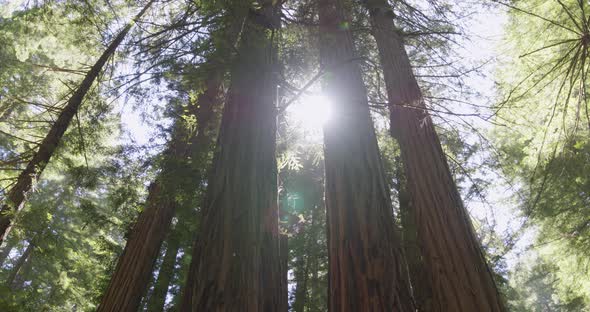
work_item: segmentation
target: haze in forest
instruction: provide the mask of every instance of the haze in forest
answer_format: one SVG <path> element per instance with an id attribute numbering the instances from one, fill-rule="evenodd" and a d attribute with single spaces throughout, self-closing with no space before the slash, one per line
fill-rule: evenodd
<path id="1" fill-rule="evenodd" d="M 590 238 L 590 111 L 586 90 L 590 37 L 590 14 L 587 2 L 575 0 L 478 1 L 424 0 L 85 0 L 45 1 L 0 0 L 0 311 L 355 311 L 587 311 L 590 307 L 589 244 Z"/>

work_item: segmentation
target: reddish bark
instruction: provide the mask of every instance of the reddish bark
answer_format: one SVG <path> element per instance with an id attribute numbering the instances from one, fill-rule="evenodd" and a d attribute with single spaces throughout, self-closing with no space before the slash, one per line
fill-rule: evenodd
<path id="1" fill-rule="evenodd" d="M 203 206 L 199 239 L 195 246 L 189 275 L 183 296 L 181 311 L 242 311 L 246 312 L 277 311 L 281 300 L 277 192 L 277 180 L 275 151 L 276 129 L 275 103 L 276 85 L 276 43 L 271 40 L 274 27 L 278 27 L 277 10 L 271 6 L 271 1 L 264 1 L 260 10 L 244 8 L 249 13 L 243 29 L 223 115 L 216 153 L 208 184 L 206 199 Z"/>
<path id="2" fill-rule="evenodd" d="M 411 205 L 411 200 L 407 188 L 407 180 L 404 173 L 402 160 L 396 157 L 396 170 L 397 186 L 402 234 L 403 247 L 407 264 L 416 305 L 418 311 L 431 311 L 432 299 L 432 288 L 429 271 L 425 263 L 419 244 L 416 225 L 415 212 Z"/>
<path id="3" fill-rule="evenodd" d="M 407 186 L 419 241 L 433 291 L 431 311 L 505 311 L 504 307 L 483 253 L 448 166 L 447 161 L 431 119 L 425 108 L 423 97 L 412 70 L 402 39 L 395 29 L 392 12 L 387 2 L 383 0 L 373 0 L 368 2 L 373 32 L 376 39 L 384 72 L 391 114 L 391 133 L 399 142 L 407 180 Z"/>
<path id="4" fill-rule="evenodd" d="M 324 141 L 326 184 L 326 202 L 328 226 L 329 275 L 329 311 L 345 312 L 350 311 L 415 311 L 401 249 L 401 243 L 394 224 L 391 202 L 367 101 L 367 94 L 355 56 L 353 40 L 349 27 L 343 0 L 320 0 L 319 5 L 320 29 L 320 62 L 323 69 L 328 70 L 324 80 L 324 90 L 334 103 L 334 116 L 324 128 Z"/>
<path id="5" fill-rule="evenodd" d="M 205 91 L 199 95 L 196 104 L 191 105 L 190 114 L 194 114 L 198 123 L 198 131 L 189 134 L 181 121 L 177 122 L 171 143 L 165 154 L 164 164 L 161 174 L 150 187 L 145 209 L 140 215 L 132 230 L 124 251 L 120 257 L 110 283 L 102 299 L 98 311 L 120 311 L 120 309 L 137 310 L 145 293 L 159 251 L 163 241 L 169 231 L 171 221 L 174 216 L 177 205 L 175 194 L 183 191 L 187 192 L 191 190 L 183 190 L 168 186 L 175 177 L 187 171 L 194 173 L 191 186 L 196 187 L 200 181 L 199 173 L 193 170 L 189 161 L 199 163 L 204 162 L 204 155 L 208 151 L 212 135 L 207 129 L 214 123 L 212 119 L 214 107 L 219 101 L 223 72 L 223 68 L 219 67 L 211 71 L 207 80 Z"/>
<path id="6" fill-rule="evenodd" d="M 160 312 L 164 311 L 167 293 L 175 271 L 176 260 L 179 248 L 180 248 L 180 243 L 177 237 L 172 236 L 167 239 L 167 243 L 166 250 L 153 290 L 147 304 L 148 311 L 153 312 Z"/>

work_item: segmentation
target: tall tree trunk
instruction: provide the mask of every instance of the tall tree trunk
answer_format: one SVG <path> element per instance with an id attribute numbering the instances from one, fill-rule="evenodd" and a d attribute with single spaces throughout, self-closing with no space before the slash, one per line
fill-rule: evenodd
<path id="1" fill-rule="evenodd" d="M 180 245 L 178 238 L 171 234 L 167 242 L 166 252 L 155 283 L 154 289 L 148 301 L 148 311 L 153 312 L 159 312 L 164 311 L 164 307 L 168 291 L 175 269 L 176 259 Z"/>
<path id="2" fill-rule="evenodd" d="M 407 188 L 407 180 L 404 172 L 402 160 L 396 157 L 395 171 L 397 182 L 397 187 L 402 233 L 403 248 L 404 250 L 417 310 L 420 311 L 431 311 L 432 297 L 432 286 L 430 282 L 428 271 L 421 252 L 417 235 L 416 220 L 414 214 L 415 210 L 411 206 L 411 200 Z"/>
<path id="3" fill-rule="evenodd" d="M 191 296 L 185 300 L 181 311 L 242 311 L 246 312 L 277 311 L 280 304 L 280 275 L 276 162 L 275 155 L 276 127 L 275 104 L 276 82 L 276 46 L 272 35 L 279 26 L 278 11 L 269 1 L 258 1 L 263 8 L 255 10 L 246 2 L 237 1 L 233 9 L 248 12 L 231 78 L 231 83 L 223 115 L 216 153 L 208 184 L 207 195 L 203 206 L 199 239 L 195 246 L 193 262 L 183 296 Z"/>
<path id="4" fill-rule="evenodd" d="M 278 312 L 287 312 L 289 308 L 288 299 L 288 262 L 289 258 L 288 239 L 288 235 L 284 234 L 280 234 L 280 242 L 279 246 L 280 250 L 280 262 L 281 266 L 280 271 L 280 286 L 281 290 L 280 299 L 280 304 Z"/>
<path id="5" fill-rule="evenodd" d="M 198 96 L 196 104 L 192 105 L 189 113 L 195 114 L 198 124 L 198 131 L 189 134 L 181 120 L 177 120 L 173 134 L 173 138 L 166 152 L 162 172 L 150 187 L 145 209 L 140 215 L 130 235 L 123 253 L 120 257 L 108 288 L 97 311 L 119 311 L 124 308 L 130 311 L 136 311 L 146 290 L 159 251 L 168 231 L 177 206 L 176 194 L 181 191 L 182 187 L 178 189 L 169 182 L 179 175 L 189 171 L 197 175 L 189 161 L 198 164 L 204 161 L 203 155 L 208 151 L 212 135 L 211 131 L 206 130 L 212 125 L 214 107 L 219 101 L 222 79 L 224 71 L 222 66 L 211 69 L 205 87 L 205 91 Z M 190 179 L 197 182 L 191 183 L 192 187 L 199 184 L 200 177 L 195 176 Z"/>
<path id="6" fill-rule="evenodd" d="M 386 0 L 373 0 L 368 2 L 373 32 L 376 39 L 384 72 L 390 108 L 392 134 L 399 142 L 407 180 L 407 185 L 420 244 L 429 272 L 433 294 L 432 311 L 505 311 L 502 302 L 467 212 L 464 207 L 430 117 L 425 109 L 425 105 L 421 92 L 414 75 L 400 35 L 396 32 L 393 21 L 393 13 Z"/>
<path id="7" fill-rule="evenodd" d="M 310 261 L 310 265 L 312 268 L 311 284 L 310 286 L 311 294 L 308 306 L 309 306 L 309 312 L 316 312 L 325 311 L 325 301 L 320 294 L 322 292 L 324 292 L 325 287 L 322 286 L 326 283 L 322 283 L 322 281 L 319 277 L 319 259 L 317 255 L 312 255 Z"/>
<path id="8" fill-rule="evenodd" d="M 12 287 L 13 290 L 20 289 L 25 289 L 27 280 L 35 278 L 31 276 L 33 268 L 34 249 L 28 257 L 14 281 Z"/>
<path id="9" fill-rule="evenodd" d="M 14 216 L 18 212 L 22 209 L 31 190 L 34 183 L 41 174 L 53 155 L 63 136 L 77 112 L 84 98 L 106 63 L 124 39 L 131 28 L 143 15 L 155 0 L 151 0 L 144 7 L 119 33 L 88 72 L 83 80 L 68 101 L 66 105 L 44 139 L 40 143 L 39 148 L 27 165 L 25 169 L 19 174 L 16 184 L 9 190 L 0 210 L 0 244 L 5 239 L 10 230 Z"/>
<path id="10" fill-rule="evenodd" d="M 394 223 L 392 206 L 369 109 L 366 90 L 362 80 L 360 68 L 355 59 L 353 39 L 347 21 L 343 0 L 319 0 L 320 33 L 320 63 L 323 69 L 328 71 L 324 80 L 324 90 L 334 103 L 334 116 L 324 128 L 324 140 L 329 262 L 329 311 L 347 312 L 378 311 L 415 311 L 401 248 L 401 243 Z"/>
<path id="11" fill-rule="evenodd" d="M 195 287 L 195 282 L 196 274 L 195 270 L 199 267 L 200 255 L 199 251 L 197 247 L 200 243 L 198 237 L 194 241 L 191 252 L 191 260 L 184 285 L 184 286 L 181 290 L 181 296 L 179 304 L 179 311 L 184 312 L 191 311 L 192 307 L 193 290 Z"/>
<path id="12" fill-rule="evenodd" d="M 28 245 L 15 264 L 10 273 L 6 281 L 6 285 L 11 288 L 13 288 L 14 287 L 16 278 L 23 267 L 31 255 L 35 247 L 34 243 L 29 243 Z"/>
<path id="13" fill-rule="evenodd" d="M 140 215 L 128 239 L 122 255 L 120 256 L 114 273 L 97 311 L 136 311 L 140 304 L 143 295 L 149 282 L 152 269 L 174 213 L 175 207 L 174 201 L 164 194 L 162 185 L 157 181 L 150 185 L 145 209 Z"/>
<path id="14" fill-rule="evenodd" d="M 299 235 L 302 235 L 303 243 L 296 263 L 295 274 L 296 285 L 293 306 L 293 312 L 300 312 L 309 311 L 312 303 L 311 302 L 310 292 L 313 288 L 310 277 L 310 273 L 315 269 L 314 264 L 317 260 L 317 252 L 318 248 L 317 244 L 318 236 L 319 207 L 323 197 L 322 184 L 318 182 L 316 172 L 310 170 L 305 172 L 294 181 L 293 189 L 300 194 L 303 201 L 303 209 L 307 211 L 311 211 L 311 215 L 309 218 L 309 225 L 304 224 L 300 224 L 298 229 Z"/>
<path id="15" fill-rule="evenodd" d="M 325 311 L 324 302 L 320 293 L 325 291 L 324 284 L 319 277 L 320 263 L 320 256 L 325 248 L 322 244 L 318 244 L 320 237 L 320 232 L 324 223 L 320 218 L 321 209 L 324 209 L 323 200 L 323 191 L 320 191 L 318 196 L 313 204 L 312 218 L 309 230 L 309 252 L 307 260 L 309 267 L 308 272 L 311 272 L 311 277 L 308 282 L 308 289 L 309 297 L 307 301 L 308 311 Z M 322 183 L 318 188 L 322 190 Z"/>
<path id="16" fill-rule="evenodd" d="M 238 40 L 242 27 L 243 15 L 239 13 L 235 14 L 236 10 L 228 12 L 229 20 L 225 26 L 226 32 L 221 34 L 228 39 L 217 43 L 221 45 L 216 48 L 216 53 L 220 53 L 218 59 L 229 59 L 230 64 L 235 61 L 233 53 L 229 53 L 228 51 L 233 51 Z M 180 311 L 187 311 L 191 309 L 192 303 L 192 293 L 194 286 L 195 270 L 198 266 L 198 262 L 200 259 L 199 251 L 196 246 L 198 245 L 198 235 L 196 235 L 192 246 L 190 249 L 190 258 L 191 260 L 184 285 L 181 290 L 180 300 L 178 302 Z M 207 128 L 197 130 L 200 132 L 207 131 L 212 134 L 210 125 L 208 130 Z M 219 78 L 220 87 L 223 79 L 223 74 Z M 192 145 L 197 145 L 201 144 L 198 139 Z M 202 111 L 198 111 L 199 116 L 203 114 Z M 227 65 L 223 69 L 229 69 Z M 196 126 L 201 127 L 202 123 Z M 199 105 L 199 110 L 203 109 Z M 213 111 L 210 112 L 212 115 Z"/>
<path id="17" fill-rule="evenodd" d="M 293 312 L 303 312 L 305 311 L 308 289 L 307 284 L 308 286 L 309 265 L 308 256 L 304 250 L 298 257 L 297 261 L 297 265 L 295 273 L 295 278 L 296 282 L 295 293 L 293 304 Z M 304 248 L 309 247 L 307 244 L 304 244 Z"/>

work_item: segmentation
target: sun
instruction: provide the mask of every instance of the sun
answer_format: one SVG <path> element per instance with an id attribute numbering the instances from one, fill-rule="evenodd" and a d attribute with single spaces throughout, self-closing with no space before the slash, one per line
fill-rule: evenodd
<path id="1" fill-rule="evenodd" d="M 298 101 L 294 103 L 287 108 L 287 112 L 290 118 L 302 127 L 309 130 L 319 130 L 329 121 L 332 115 L 332 104 L 329 98 L 324 95 L 318 94 L 314 94 L 312 95 L 307 95 L 303 97 Z"/>

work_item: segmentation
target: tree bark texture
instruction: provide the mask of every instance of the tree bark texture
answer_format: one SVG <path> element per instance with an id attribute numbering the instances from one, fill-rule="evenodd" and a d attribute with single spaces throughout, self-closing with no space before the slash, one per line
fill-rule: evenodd
<path id="1" fill-rule="evenodd" d="M 277 172 L 275 154 L 276 128 L 275 104 L 276 84 L 276 47 L 272 34 L 278 26 L 278 11 L 269 1 L 261 1 L 262 9 L 245 8 L 248 13 L 242 32 L 237 56 L 231 74 L 231 83 L 223 113 L 222 122 L 206 197 L 202 210 L 200 233 L 193 252 L 194 256 L 186 286 L 191 289 L 184 290 L 182 311 L 242 311 L 246 312 L 277 311 L 281 302 L 277 189 Z"/>
<path id="2" fill-rule="evenodd" d="M 334 103 L 334 114 L 328 124 L 324 126 L 324 141 L 329 264 L 329 311 L 339 312 L 386 311 L 411 311 L 415 310 L 401 248 L 401 242 L 394 223 L 392 206 L 368 105 L 367 95 L 355 53 L 353 40 L 343 0 L 320 0 L 319 5 L 320 29 L 320 64 L 327 72 L 324 77 L 324 91 Z"/>
<path id="3" fill-rule="evenodd" d="M 162 241 L 165 237 L 175 210 L 175 203 L 166 196 L 160 183 L 156 181 L 150 185 L 145 209 L 140 215 L 130 234 L 122 255 L 120 256 L 108 287 L 102 299 L 97 311 L 136 311 L 140 304 L 142 297 L 147 289 L 154 264 L 158 255 Z"/>
<path id="4" fill-rule="evenodd" d="M 402 160 L 397 157 L 396 162 L 396 172 L 397 186 L 402 234 L 403 247 L 410 277 L 412 288 L 417 310 L 420 311 L 431 311 L 432 299 L 432 286 L 430 282 L 428 271 L 419 244 L 414 213 L 415 212 L 411 205 L 411 200 L 407 188 L 407 180 L 404 172 Z"/>
<path id="5" fill-rule="evenodd" d="M 464 207 L 431 119 L 425 108 L 423 97 L 414 75 L 400 35 L 396 32 L 393 20 L 393 12 L 385 0 L 373 0 L 368 2 L 373 32 L 376 39 L 383 68 L 389 101 L 391 117 L 391 133 L 399 142 L 407 180 L 407 185 L 421 249 L 428 269 L 433 293 L 432 311 L 505 311 L 502 302 L 467 212 Z"/>
<path id="6" fill-rule="evenodd" d="M 195 188 L 201 180 L 196 171 L 192 170 L 191 162 L 203 163 L 203 156 L 209 149 L 211 138 L 211 131 L 206 130 L 213 122 L 213 110 L 219 100 L 223 74 L 223 67 L 219 67 L 211 71 L 205 85 L 205 91 L 198 96 L 196 105 L 190 105 L 189 114 L 197 114 L 198 131 L 190 133 L 179 119 L 177 120 L 170 145 L 165 153 L 162 171 L 156 180 L 150 186 L 145 210 L 141 214 L 133 228 L 123 253 L 120 257 L 108 288 L 97 311 L 137 311 L 151 276 L 154 264 L 163 241 L 169 231 L 171 221 L 179 204 L 177 200 L 179 193 L 185 185 L 178 188 L 168 186 L 175 184 L 171 180 L 187 171 L 193 172 L 195 176 L 191 180 L 191 186 Z"/>
<path id="7" fill-rule="evenodd" d="M 153 312 L 160 312 L 164 311 L 164 307 L 169 286 L 175 271 L 176 260 L 180 244 L 177 237 L 171 234 L 167 241 L 166 251 L 158 275 L 153 291 L 148 301 L 148 311 Z"/>
<path id="8" fill-rule="evenodd" d="M 22 209 L 31 190 L 35 181 L 36 181 L 50 160 L 58 146 L 63 136 L 80 107 L 84 98 L 106 63 L 124 39 L 135 22 L 139 20 L 152 4 L 152 0 L 138 13 L 132 21 L 123 28 L 107 48 L 88 72 L 82 82 L 69 99 L 67 103 L 46 136 L 41 142 L 37 151 L 29 162 L 26 167 L 19 175 L 16 184 L 8 191 L 0 210 L 0 243 L 5 239 L 11 228 L 14 215 Z"/>

